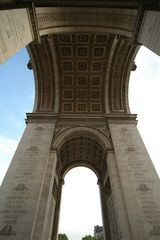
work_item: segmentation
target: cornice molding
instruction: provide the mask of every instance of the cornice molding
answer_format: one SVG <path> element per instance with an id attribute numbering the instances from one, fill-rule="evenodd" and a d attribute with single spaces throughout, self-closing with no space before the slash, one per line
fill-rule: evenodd
<path id="1" fill-rule="evenodd" d="M 137 9 L 127 9 L 105 8 L 107 9 L 101 8 L 62 8 L 58 7 L 56 8 L 36 8 L 37 18 L 40 35 L 43 35 L 49 33 L 55 33 L 58 31 L 74 31 L 74 27 L 81 27 L 82 31 L 88 31 L 87 27 L 90 28 L 90 31 L 98 31 L 97 29 L 99 28 L 104 31 L 116 34 L 123 35 L 127 37 L 132 37 L 137 15 Z"/>

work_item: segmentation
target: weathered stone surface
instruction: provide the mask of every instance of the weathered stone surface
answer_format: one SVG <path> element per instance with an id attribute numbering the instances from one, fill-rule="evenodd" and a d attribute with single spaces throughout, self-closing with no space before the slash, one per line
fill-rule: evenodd
<path id="1" fill-rule="evenodd" d="M 47 205 L 49 190 L 52 176 L 48 176 L 49 172 L 48 168 L 54 172 L 55 165 L 57 160 L 56 159 L 49 151 L 54 129 L 54 124 L 45 124 L 31 123 L 27 125 L 24 135 L 21 140 L 5 178 L 0 189 L 0 239 L 4 239 L 6 237 L 12 236 L 12 239 L 20 240 L 24 239 L 28 240 L 33 235 L 34 237 L 34 232 L 37 225 L 40 225 L 39 230 L 42 235 L 44 221 L 45 213 L 44 207 L 46 209 Z M 44 189 L 46 194 L 44 198 L 43 194 Z M 39 221 L 42 221 L 42 224 L 39 224 Z M 42 216 L 38 218 L 39 214 Z"/>
<path id="2" fill-rule="evenodd" d="M 130 72 L 133 68 L 134 58 L 139 48 L 137 42 L 143 43 L 159 54 L 159 13 L 149 11 L 145 12 L 147 8 L 158 6 L 158 2 L 153 6 L 153 1 L 124 1 L 105 1 L 106 8 L 93 6 L 97 1 L 70 1 L 73 5 L 72 7 L 48 7 L 50 1 L 38 1 L 37 5 L 42 7 L 36 9 L 31 1 L 27 1 L 27 9 L 0 11 L 0 58 L 1 62 L 25 45 L 41 36 L 41 42 L 31 43 L 27 48 L 30 55 L 36 83 L 36 98 L 34 108 L 34 113 L 27 115 L 27 126 L 0 190 L 0 240 L 10 239 L 15 240 L 56 240 L 57 234 L 61 194 L 63 179 L 67 171 L 76 166 L 87 166 L 95 172 L 99 181 L 101 197 L 103 219 L 106 239 L 115 240 L 156 240 L 160 239 L 160 192 L 159 179 L 135 125 L 137 116 L 130 114 L 128 100 L 128 82 Z M 83 3 L 92 6 L 92 8 L 82 8 Z M 11 1 L 13 6 L 16 1 Z M 77 2 L 81 7 L 76 7 Z"/>
<path id="3" fill-rule="evenodd" d="M 160 23 L 160 12 L 158 11 L 146 11 L 141 28 L 140 32 L 139 33 L 139 42 L 157 54 L 160 55 L 160 27 L 159 29 Z"/>
<path id="4" fill-rule="evenodd" d="M 33 40 L 33 37 L 28 13 L 26 9 L 14 9 L 10 10 L 0 11 L 0 63 L 4 62 L 6 60 L 10 57 L 20 49 L 24 47 L 28 44 Z"/>
<path id="5" fill-rule="evenodd" d="M 139 240 L 137 239 L 148 240 L 155 239 L 155 235 L 159 240 L 160 236 L 159 228 L 160 224 L 160 205 L 159 207 L 160 189 L 159 178 L 154 168 L 150 158 L 140 136 L 135 124 L 125 124 L 116 122 L 118 123 L 110 124 L 109 125 L 110 130 L 115 152 L 116 163 L 119 175 L 121 185 L 122 189 L 122 193 L 124 197 L 124 203 L 126 206 L 126 214 L 128 215 L 130 226 L 132 230 L 132 235 L 133 239 Z"/>

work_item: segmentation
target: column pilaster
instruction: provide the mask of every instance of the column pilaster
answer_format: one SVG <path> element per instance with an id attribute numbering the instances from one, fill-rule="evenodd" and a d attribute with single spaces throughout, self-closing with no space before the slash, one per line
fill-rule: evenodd
<path id="1" fill-rule="evenodd" d="M 64 180 L 62 179 L 60 179 L 59 182 L 57 193 L 56 205 L 55 209 L 54 220 L 53 225 L 52 240 L 56 240 L 58 235 L 58 228 L 59 222 L 60 210 L 61 198 L 62 192 L 62 188 L 64 184 Z"/>
<path id="2" fill-rule="evenodd" d="M 8 238 L 10 237 L 14 240 L 18 240 L 41 239 L 37 236 L 43 236 L 44 232 L 44 220 L 46 216 L 48 206 L 47 202 L 50 201 L 51 189 L 55 172 L 56 162 L 57 160 L 55 154 L 50 149 L 50 148 L 54 133 L 55 121 L 50 122 L 42 120 L 44 122 L 28 122 L 27 126 L 16 151 L 0 189 L 0 239 Z"/>
<path id="3" fill-rule="evenodd" d="M 160 184 L 159 179 L 152 162 L 142 140 L 137 128 L 136 124 L 137 123 L 130 119 L 116 118 L 116 116 L 108 121 L 115 154 L 115 162 L 117 169 L 121 186 L 121 190 L 123 195 L 124 200 L 124 204 L 126 208 L 126 216 L 128 216 L 128 222 L 130 226 L 131 231 L 132 239 L 137 240 L 139 239 L 144 240 L 151 240 L 160 238 L 160 206 L 159 202 L 160 196 Z"/>

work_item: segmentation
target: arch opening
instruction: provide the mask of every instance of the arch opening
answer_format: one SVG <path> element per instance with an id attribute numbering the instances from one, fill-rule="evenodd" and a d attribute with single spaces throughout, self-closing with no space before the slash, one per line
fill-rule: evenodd
<path id="1" fill-rule="evenodd" d="M 65 138 L 64 138 L 64 133 L 59 134 L 63 136 L 62 138 L 56 139 L 59 144 L 58 147 L 56 143 L 58 155 L 58 160 L 56 169 L 56 173 L 58 178 L 57 192 L 57 196 L 56 207 L 56 218 L 54 218 L 53 230 L 53 234 L 52 236 L 56 237 L 57 233 L 59 216 L 59 212 L 61 200 L 61 195 L 63 179 L 65 178 L 69 171 L 76 167 L 86 167 L 91 170 L 97 176 L 98 182 L 100 189 L 101 204 L 103 217 L 104 227 L 104 235 L 108 240 L 112 233 L 111 218 L 111 212 L 109 212 L 109 207 L 113 200 L 112 198 L 112 194 L 108 172 L 107 161 L 107 146 L 105 150 L 102 141 L 98 141 L 99 136 L 95 134 L 94 131 L 91 133 L 89 135 L 87 131 L 82 131 L 82 132 L 74 130 L 72 129 L 65 131 L 70 133 L 66 133 Z M 87 184 L 88 180 L 85 180 Z M 109 215 L 106 215 L 107 211 Z M 101 201 L 105 198 L 106 200 Z M 97 223 L 94 224 L 97 225 Z"/>
<path id="2" fill-rule="evenodd" d="M 69 170 L 65 176 L 65 184 L 63 187 L 62 191 L 61 208 L 59 226 L 59 233 L 65 233 L 70 240 L 75 239 L 82 239 L 83 236 L 89 235 L 93 236 L 94 226 L 98 225 L 102 226 L 102 220 L 100 202 L 98 185 L 97 184 L 97 177 L 93 171 L 88 168 L 84 167 L 74 167 L 76 168 Z"/>

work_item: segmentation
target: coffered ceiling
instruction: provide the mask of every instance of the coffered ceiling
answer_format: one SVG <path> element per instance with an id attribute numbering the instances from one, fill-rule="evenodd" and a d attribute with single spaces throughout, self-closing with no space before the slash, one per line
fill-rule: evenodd
<path id="1" fill-rule="evenodd" d="M 131 40 L 127 38 L 121 38 L 116 35 L 110 34 L 94 33 L 65 33 L 61 34 L 54 34 L 42 37 L 42 43 L 38 45 L 34 43 L 29 45 L 29 51 L 32 59 L 32 63 L 35 76 L 36 86 L 36 94 L 35 111 L 38 112 L 44 111 L 65 114 L 101 114 L 119 112 L 129 112 L 128 101 L 128 83 L 130 71 L 131 71 L 134 57 L 137 50 L 137 46 L 132 44 Z"/>
<path id="2" fill-rule="evenodd" d="M 34 112 L 49 112 L 64 115 L 73 115 L 77 114 L 86 116 L 86 114 L 93 115 L 102 115 L 110 113 L 129 113 L 128 94 L 128 85 L 130 72 L 137 52 L 139 47 L 135 40 L 137 25 L 137 21 L 139 21 L 139 10 L 135 8 L 125 9 L 127 8 L 108 8 L 62 7 L 42 7 L 36 9 L 36 14 L 39 33 L 41 36 L 41 43 L 30 43 L 27 48 L 29 52 L 35 77 L 36 93 Z"/>
<path id="3" fill-rule="evenodd" d="M 106 153 L 96 140 L 92 138 L 84 136 L 80 136 L 80 137 L 77 136 L 72 138 L 63 144 L 63 145 L 60 149 L 59 155 L 59 159 L 57 167 L 57 171 L 59 175 L 63 176 L 71 167 L 82 165 L 86 166 L 92 169 L 96 173 L 98 177 L 103 177 L 105 173 L 107 168 L 106 161 Z"/>

